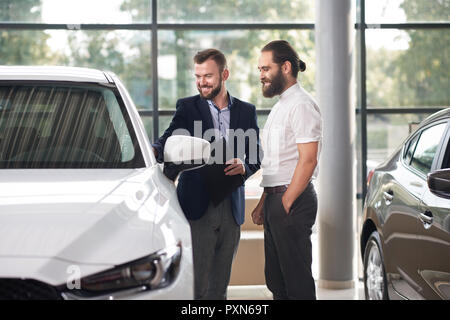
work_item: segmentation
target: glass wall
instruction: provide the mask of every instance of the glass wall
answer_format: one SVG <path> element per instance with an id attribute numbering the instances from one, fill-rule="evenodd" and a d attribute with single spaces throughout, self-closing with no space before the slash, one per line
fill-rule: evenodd
<path id="1" fill-rule="evenodd" d="M 357 96 L 357 112 L 361 114 L 359 129 L 359 140 L 360 144 L 358 160 L 365 163 L 365 168 L 359 163 L 361 174 L 358 189 L 363 199 L 365 192 L 365 178 L 368 172 L 375 167 L 393 151 L 407 135 L 413 126 L 434 112 L 450 106 L 450 49 L 450 35 L 449 31 L 450 11 L 450 0 L 431 1 L 427 0 L 360 0 L 356 3 L 358 7 L 357 22 L 357 47 L 359 52 L 357 66 L 358 91 Z"/>
<path id="2" fill-rule="evenodd" d="M 243 100 L 248 101 L 256 105 L 258 109 L 270 109 L 276 102 L 276 98 L 270 99 L 264 98 L 261 93 L 261 86 L 259 78 L 259 72 L 257 68 L 260 49 L 271 39 L 278 38 L 286 39 L 298 49 L 303 60 L 307 62 L 307 72 L 300 74 L 302 84 L 306 89 L 314 94 L 315 61 L 314 44 L 314 32 L 309 30 L 163 30 L 158 32 L 158 69 L 159 109 L 174 109 L 178 98 L 198 94 L 195 83 L 193 56 L 202 48 L 219 48 L 225 54 L 230 72 L 230 78 L 226 81 L 227 88 L 231 94 Z"/>
<path id="3" fill-rule="evenodd" d="M 449 52 L 450 34 L 447 29 L 409 29 L 405 30 L 391 29 L 368 29 L 366 33 L 367 77 L 367 107 L 397 107 L 442 107 L 449 104 L 449 96 L 450 80 L 449 76 L 450 64 L 450 56 Z"/>
<path id="4" fill-rule="evenodd" d="M 270 40 L 283 38 L 291 42 L 307 65 L 307 71 L 299 74 L 301 84 L 315 96 L 315 60 L 314 37 L 315 0 L 188 0 L 1 0 L 0 5 L 0 65 L 61 65 L 96 68 L 113 71 L 122 79 L 139 109 L 151 140 L 160 135 L 170 122 L 177 99 L 197 93 L 194 81 L 192 56 L 199 50 L 209 47 L 219 48 L 227 55 L 231 75 L 226 85 L 232 94 L 257 106 L 259 127 L 263 127 L 268 114 L 276 99 L 266 99 L 261 96 L 257 61 L 260 48 Z M 435 111 L 450 106 L 450 75 L 449 34 L 450 0 L 356 0 L 356 48 L 358 52 L 355 68 L 357 82 L 356 101 L 358 150 L 357 155 L 358 174 L 357 197 L 364 200 L 366 173 L 388 156 L 408 133 L 410 126 Z"/>
<path id="5" fill-rule="evenodd" d="M 57 65 L 86 67 L 112 71 L 118 75 L 128 89 L 138 109 L 151 110 L 153 106 L 151 84 L 151 33 L 142 26 L 138 25 L 118 25 L 118 23 L 129 23 L 135 20 L 140 21 L 149 21 L 150 5 L 148 1 L 139 2 L 123 0 L 82 1 L 26 0 L 1 0 L 0 5 L 0 65 Z M 113 23 L 116 25 L 105 25 L 105 23 Z M 96 23 L 91 26 L 87 23 Z"/>
<path id="6" fill-rule="evenodd" d="M 365 0 L 366 14 L 366 22 L 372 24 L 380 23 L 385 24 L 396 24 L 410 22 L 448 22 L 450 17 L 450 2 L 447 0 Z"/>
<path id="7" fill-rule="evenodd" d="M 0 3 L 0 21 L 5 22 L 21 22 L 34 23 L 57 24 L 122 24 L 136 22 L 151 22 L 151 1 L 119 0 L 34 0 L 2 0 Z"/>
<path id="8" fill-rule="evenodd" d="M 281 23 L 304 22 L 310 22 L 314 21 L 314 1 L 308 0 L 278 0 L 275 2 L 272 0 L 211 0 L 207 1 L 203 0 L 158 0 L 158 21 L 164 23 L 206 23 L 210 24 L 223 23 Z"/>

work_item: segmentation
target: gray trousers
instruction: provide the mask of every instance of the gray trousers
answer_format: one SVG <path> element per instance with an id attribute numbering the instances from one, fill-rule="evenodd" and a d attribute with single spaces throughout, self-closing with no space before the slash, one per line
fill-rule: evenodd
<path id="1" fill-rule="evenodd" d="M 267 194 L 264 205 L 264 236 L 265 258 L 265 274 L 267 286 L 272 293 L 275 299 L 316 300 L 315 285 L 311 270 L 312 258 L 312 246 L 310 237 L 317 212 L 317 197 L 313 185 L 310 183 L 301 195 L 294 202 L 288 215 L 284 209 L 281 200 L 283 193 Z"/>
<path id="2" fill-rule="evenodd" d="M 191 228 L 193 252 L 194 272 L 194 299 L 221 300 L 226 299 L 227 287 L 229 283 L 233 258 L 235 256 L 240 238 L 240 226 L 236 224 L 231 209 L 231 202 L 230 197 L 228 197 L 216 207 L 210 202 L 209 206 L 205 214 L 199 220 L 189 220 Z"/>

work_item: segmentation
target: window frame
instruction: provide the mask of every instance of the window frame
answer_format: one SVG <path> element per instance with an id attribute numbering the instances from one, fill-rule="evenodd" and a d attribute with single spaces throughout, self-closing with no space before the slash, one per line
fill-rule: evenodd
<path id="1" fill-rule="evenodd" d="M 435 171 L 438 163 L 439 159 L 441 159 L 442 147 L 444 139 L 446 139 L 447 135 L 449 134 L 448 129 L 449 124 L 447 119 L 440 119 L 423 127 L 417 130 L 408 140 L 404 145 L 402 152 L 401 161 L 405 168 L 406 168 L 413 173 L 418 176 L 425 180 L 427 179 L 427 174 L 434 171 Z M 426 174 L 418 169 L 412 166 L 411 163 L 416 151 L 417 146 L 419 142 L 424 131 L 436 126 L 444 123 L 446 124 L 443 135 L 441 137 L 438 143 L 438 147 L 434 155 L 432 164 L 429 172 Z M 415 143 L 414 147 L 414 151 L 410 160 L 408 164 L 405 160 L 405 158 L 407 151 L 413 142 Z"/>
<path id="2" fill-rule="evenodd" d="M 446 155 L 446 152 L 449 159 L 446 160 L 450 162 L 450 119 L 447 119 L 447 124 L 446 131 L 443 136 L 442 140 L 440 141 L 439 154 L 437 158 L 436 159 L 436 165 L 434 169 L 435 170 L 443 169 L 442 167 L 444 159 Z M 444 143 L 447 142 L 447 145 Z"/>
<path id="3" fill-rule="evenodd" d="M 404 147 L 402 153 L 402 159 L 404 164 L 409 166 L 411 162 L 412 158 L 413 154 L 414 155 L 415 149 L 420 138 L 421 132 L 419 132 L 415 134 L 404 144 Z M 414 149 L 412 152 L 411 157 L 408 162 L 407 159 L 407 155 L 411 147 Z M 414 147 L 413 145 L 414 143 Z"/>

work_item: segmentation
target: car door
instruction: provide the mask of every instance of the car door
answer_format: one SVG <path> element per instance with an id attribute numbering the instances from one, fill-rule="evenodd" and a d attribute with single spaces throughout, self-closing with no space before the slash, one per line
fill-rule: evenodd
<path id="1" fill-rule="evenodd" d="M 392 178 L 383 185 L 382 194 L 387 213 L 383 231 L 386 271 L 389 280 L 396 292 L 409 299 L 421 299 L 425 298 L 422 291 L 422 279 L 417 270 L 419 262 L 417 253 L 419 224 L 418 219 L 422 210 L 420 202 L 427 188 L 426 175 L 431 168 L 439 143 L 446 129 L 446 122 L 430 125 L 418 131 L 407 143 L 403 154 L 395 167 L 390 172 Z"/>
<path id="2" fill-rule="evenodd" d="M 424 297 L 428 299 L 450 299 L 450 199 L 434 194 L 427 188 L 422 198 L 421 207 L 421 211 L 418 217 L 418 245 L 415 250 L 419 256 L 417 271 L 420 276 L 419 285 Z M 450 147 L 449 143 L 450 129 L 447 128 L 447 134 L 441 142 L 440 156 L 436 157 L 435 166 L 431 169 L 442 169 L 450 167 Z"/>
<path id="3" fill-rule="evenodd" d="M 417 217 L 420 207 L 420 200 L 426 184 L 425 178 L 419 175 L 409 167 L 413 154 L 419 140 L 421 132 L 419 132 L 406 143 L 404 152 L 399 157 L 398 161 L 384 174 L 381 190 L 381 198 L 379 203 L 380 211 L 385 213 L 382 230 L 382 234 L 385 266 L 386 274 L 388 281 L 400 295 L 409 299 L 421 299 L 421 296 L 416 294 L 417 290 L 415 275 L 415 267 L 417 256 L 411 249 L 414 245 L 415 238 L 417 230 Z M 395 294 L 390 296 L 394 298 Z"/>

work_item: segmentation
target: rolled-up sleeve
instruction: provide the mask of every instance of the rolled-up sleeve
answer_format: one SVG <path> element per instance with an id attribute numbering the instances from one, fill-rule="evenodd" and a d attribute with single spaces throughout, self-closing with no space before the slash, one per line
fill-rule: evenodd
<path id="1" fill-rule="evenodd" d="M 294 135 L 296 143 L 306 143 L 320 141 L 322 137 L 322 123 L 321 116 L 320 112 L 318 108 L 312 104 L 308 103 L 301 103 L 294 107 L 291 111 L 289 117 L 290 125 Z"/>

